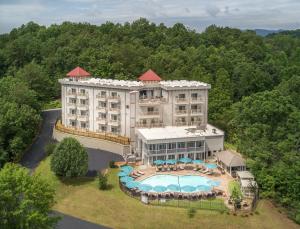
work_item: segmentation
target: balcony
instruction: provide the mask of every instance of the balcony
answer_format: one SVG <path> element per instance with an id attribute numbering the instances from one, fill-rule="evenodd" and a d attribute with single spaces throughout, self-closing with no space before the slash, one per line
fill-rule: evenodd
<path id="1" fill-rule="evenodd" d="M 72 106 L 72 107 L 76 106 L 76 103 L 67 103 L 67 106 Z"/>
<path id="2" fill-rule="evenodd" d="M 96 110 L 101 112 L 106 113 L 107 109 L 107 108 L 102 106 L 98 106 L 97 105 Z"/>
<path id="3" fill-rule="evenodd" d="M 151 128 L 158 127 L 162 127 L 164 126 L 163 122 L 155 122 L 149 123 L 137 122 L 136 125 L 136 127 L 145 128 Z"/>
<path id="4" fill-rule="evenodd" d="M 107 96 L 105 95 L 98 94 L 97 93 L 96 98 L 102 101 L 105 101 L 107 98 Z"/>
<path id="5" fill-rule="evenodd" d="M 165 103 L 166 102 L 166 98 L 160 97 L 140 97 L 138 102 L 140 106 L 141 105 L 147 106 L 150 105 L 158 105 L 162 103 Z"/>
<path id="6" fill-rule="evenodd" d="M 201 111 L 201 109 L 191 109 L 191 115 L 198 115 L 202 114 Z"/>
<path id="7" fill-rule="evenodd" d="M 120 102 L 120 96 L 108 96 L 107 99 L 111 102 L 115 102 L 116 103 Z"/>
<path id="8" fill-rule="evenodd" d="M 189 124 L 185 121 L 177 121 L 176 119 L 175 124 L 177 126 L 186 126 Z"/>
<path id="9" fill-rule="evenodd" d="M 120 108 L 118 107 L 116 108 L 109 108 L 108 112 L 109 111 L 111 113 L 119 114 L 120 112 Z"/>
<path id="10" fill-rule="evenodd" d="M 189 103 L 188 99 L 186 98 L 176 98 L 176 103 L 179 104 L 185 104 Z"/>
<path id="11" fill-rule="evenodd" d="M 87 115 L 78 115 L 77 118 L 78 120 L 83 121 L 88 121 L 89 120 L 89 116 Z"/>
<path id="12" fill-rule="evenodd" d="M 106 125 L 107 123 L 107 119 L 106 118 L 98 117 L 97 116 L 96 121 L 100 124 Z"/>
<path id="13" fill-rule="evenodd" d="M 194 121 L 191 121 L 191 125 L 194 126 L 198 126 L 202 124 L 202 121 L 200 120 L 196 121 L 198 120 Z"/>
<path id="14" fill-rule="evenodd" d="M 67 91 L 67 95 L 70 96 L 76 96 L 77 94 L 75 90 L 75 92 L 69 91 Z"/>
<path id="15" fill-rule="evenodd" d="M 77 106 L 81 108 L 86 108 L 87 110 L 89 105 L 88 104 L 78 103 Z"/>
<path id="16" fill-rule="evenodd" d="M 76 117 L 76 112 L 75 114 L 69 113 L 68 112 L 67 117 L 71 119 L 75 119 Z"/>
<path id="17" fill-rule="evenodd" d="M 79 97 L 81 97 L 88 98 L 89 94 L 87 92 L 83 93 L 82 92 L 78 92 L 77 95 Z"/>
<path id="18" fill-rule="evenodd" d="M 114 126 L 120 126 L 120 120 L 116 120 L 110 119 L 108 122 L 109 125 Z"/>
<path id="19" fill-rule="evenodd" d="M 177 115 L 181 116 L 185 116 L 188 115 L 188 110 L 176 110 L 176 111 L 175 115 L 179 116 Z"/>
<path id="20" fill-rule="evenodd" d="M 160 116 L 160 112 L 158 111 L 144 111 L 146 112 L 141 112 L 140 116 L 148 118 L 151 117 L 155 117 Z"/>
<path id="21" fill-rule="evenodd" d="M 204 101 L 202 98 L 198 97 L 193 97 L 195 98 L 192 97 L 190 101 L 190 103 L 194 104 L 203 103 Z"/>

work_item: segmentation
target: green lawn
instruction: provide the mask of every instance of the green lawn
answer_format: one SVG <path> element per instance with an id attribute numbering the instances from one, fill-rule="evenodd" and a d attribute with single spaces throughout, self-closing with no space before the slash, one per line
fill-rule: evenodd
<path id="1" fill-rule="evenodd" d="M 128 196 L 119 189 L 117 173 L 119 169 L 114 169 L 110 170 L 108 179 L 111 189 L 106 191 L 101 191 L 97 189 L 97 181 L 94 179 L 83 178 L 77 179 L 68 179 L 60 180 L 54 176 L 50 169 L 49 162 L 49 158 L 45 159 L 35 171 L 42 175 L 49 183 L 55 187 L 57 191 L 56 198 L 57 203 L 54 207 L 55 210 L 89 221 L 107 226 L 113 228 L 210 228 L 214 229 L 223 228 L 245 228 L 253 228 L 257 229 L 264 228 L 276 229 L 287 228 L 300 228 L 290 221 L 267 201 L 260 201 L 257 211 L 260 213 L 246 217 L 223 214 L 217 211 L 198 210 L 194 218 L 190 219 L 187 214 L 187 209 L 181 208 L 161 206 L 145 205 L 139 201 Z"/>

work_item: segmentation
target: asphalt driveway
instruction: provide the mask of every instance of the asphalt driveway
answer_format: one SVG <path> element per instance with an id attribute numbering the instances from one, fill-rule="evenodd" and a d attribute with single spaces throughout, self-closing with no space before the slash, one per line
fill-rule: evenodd
<path id="1" fill-rule="evenodd" d="M 42 112 L 42 116 L 43 120 L 40 133 L 34 142 L 25 154 L 20 162 L 23 166 L 28 168 L 33 171 L 38 165 L 46 156 L 45 150 L 44 149 L 47 144 L 52 141 L 52 132 L 54 125 L 56 121 L 61 115 L 61 109 L 55 110 L 50 110 Z M 122 161 L 124 160 L 122 156 L 110 152 L 94 149 L 86 148 L 88 153 L 89 161 L 89 169 L 88 176 L 93 176 L 97 174 L 97 171 L 102 170 L 108 167 L 109 161 Z M 59 221 L 57 228 L 62 229 L 80 229 L 97 229 L 106 228 L 106 227 L 88 222 L 80 219 L 57 212 L 53 213 L 62 216 L 62 220 Z"/>

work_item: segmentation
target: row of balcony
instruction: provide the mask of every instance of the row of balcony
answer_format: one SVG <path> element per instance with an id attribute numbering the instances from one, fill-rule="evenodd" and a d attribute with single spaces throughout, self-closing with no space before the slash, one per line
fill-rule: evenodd
<path id="1" fill-rule="evenodd" d="M 201 98 L 197 98 L 199 97 L 195 98 L 176 98 L 175 102 L 179 104 L 186 104 L 190 103 L 193 104 L 202 103 L 205 101 Z"/>

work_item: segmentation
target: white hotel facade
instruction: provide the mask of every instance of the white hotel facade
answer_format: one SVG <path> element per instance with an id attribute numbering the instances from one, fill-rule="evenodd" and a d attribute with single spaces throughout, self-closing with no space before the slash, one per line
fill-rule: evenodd
<path id="1" fill-rule="evenodd" d="M 210 85 L 202 82 L 181 80 L 177 81 L 164 81 L 151 70 L 143 74 L 138 81 L 132 81 L 91 78 L 87 72 L 79 67 L 68 73 L 66 78 L 59 80 L 62 87 L 62 123 L 65 127 L 96 132 L 105 132 L 128 137 L 131 144 L 131 153 L 135 155 L 138 160 L 142 160 L 144 164 L 150 164 L 157 159 L 178 159 L 182 157 L 188 157 L 194 159 L 205 159 L 212 156 L 214 152 L 223 150 L 224 132 L 207 123 L 208 92 Z"/>

